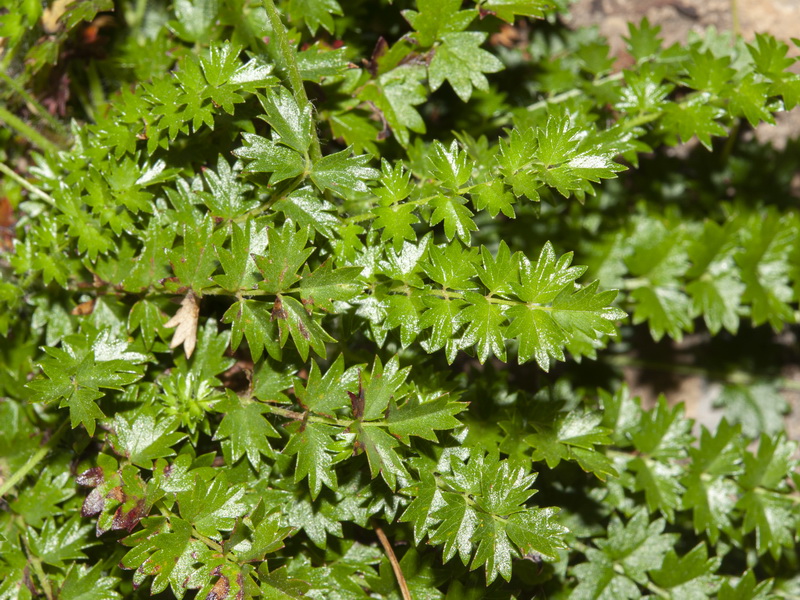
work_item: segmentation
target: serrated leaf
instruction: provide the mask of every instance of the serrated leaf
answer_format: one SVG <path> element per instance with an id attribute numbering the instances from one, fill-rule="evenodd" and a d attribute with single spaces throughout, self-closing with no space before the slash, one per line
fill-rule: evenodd
<path id="1" fill-rule="evenodd" d="M 343 355 L 340 354 L 323 376 L 316 362 L 312 362 L 307 381 L 305 386 L 295 386 L 295 393 L 302 406 L 318 414 L 330 416 L 334 416 L 336 410 L 349 406 L 348 393 L 357 384 L 357 376 L 353 367 L 345 371 Z"/>
<path id="2" fill-rule="evenodd" d="M 200 481 L 192 490 L 178 493 L 177 500 L 181 516 L 191 523 L 192 527 L 202 534 L 217 540 L 221 539 L 220 531 L 229 531 L 234 527 L 237 518 L 246 513 L 248 507 L 242 502 L 244 495 L 244 488 L 240 486 L 230 486 L 224 474 L 220 472 L 211 483 L 203 485 Z"/>
<path id="3" fill-rule="evenodd" d="M 463 31 L 477 15 L 477 10 L 460 10 L 462 3 L 457 0 L 418 0 L 417 5 L 419 12 L 411 10 L 404 10 L 402 14 L 405 18 L 417 32 L 416 36 L 421 46 L 429 46 L 444 34 Z"/>
<path id="4" fill-rule="evenodd" d="M 504 361 L 506 357 L 505 344 L 505 328 L 502 324 L 507 320 L 498 304 L 492 303 L 484 296 L 473 292 L 466 292 L 463 299 L 468 303 L 466 307 L 462 309 L 457 318 L 461 323 L 468 323 L 459 343 L 459 347 L 475 346 L 480 362 L 484 363 L 491 353 Z"/>
<path id="5" fill-rule="evenodd" d="M 281 143 L 293 149 L 301 155 L 306 153 L 311 143 L 312 137 L 312 127 L 311 104 L 307 105 L 301 109 L 294 97 L 286 88 L 279 86 L 271 90 L 266 97 L 260 97 L 261 104 L 265 111 L 264 119 L 269 123 L 273 130 L 273 141 Z"/>
<path id="6" fill-rule="evenodd" d="M 169 258 L 174 272 L 183 286 L 190 286 L 194 292 L 199 293 L 204 289 L 212 285 L 211 275 L 216 269 L 216 261 L 215 242 L 219 235 L 214 236 L 214 225 L 212 219 L 207 216 L 199 223 L 184 224 L 181 231 L 183 240 L 181 246 L 170 251 Z"/>
<path id="7" fill-rule="evenodd" d="M 268 243 L 266 255 L 251 255 L 263 277 L 263 281 L 258 282 L 258 287 L 270 293 L 276 294 L 286 291 L 301 279 L 297 273 L 308 258 L 313 252 L 315 248 L 306 246 L 309 235 L 309 228 L 297 229 L 291 220 L 287 220 L 280 230 L 276 228 L 268 231 Z"/>
<path id="8" fill-rule="evenodd" d="M 359 275 L 362 269 L 358 267 L 345 267 L 333 269 L 331 260 L 327 260 L 311 273 L 305 273 L 299 284 L 301 299 L 305 305 L 311 305 L 328 312 L 334 312 L 333 302 L 348 302 L 357 296 L 363 288 Z"/>
<path id="9" fill-rule="evenodd" d="M 662 567 L 654 571 L 650 575 L 653 581 L 662 589 L 667 589 L 676 597 L 685 598 L 689 600 L 704 600 L 719 589 L 723 579 L 715 573 L 720 565 L 721 559 L 717 557 L 708 558 L 707 548 L 704 543 L 700 543 L 682 557 L 678 558 L 674 550 L 667 553 Z"/>
<path id="10" fill-rule="evenodd" d="M 476 453 L 471 455 L 466 463 L 451 456 L 449 473 L 423 476 L 422 482 L 402 490 L 416 497 L 402 515 L 401 520 L 414 522 L 415 538 L 422 538 L 422 531 L 429 530 L 429 543 L 444 546 L 444 561 L 450 560 L 457 552 L 466 566 L 472 558 L 471 569 L 485 566 L 487 581 L 491 582 L 500 574 L 508 581 L 511 576 L 511 559 L 523 554 L 536 553 L 553 558 L 562 544 L 561 538 L 566 530 L 555 522 L 553 509 L 525 508 L 524 503 L 535 491 L 528 488 L 536 478 L 521 468 L 511 468 L 508 462 Z"/>
<path id="11" fill-rule="evenodd" d="M 280 345 L 284 346 L 290 334 L 300 355 L 304 361 L 308 359 L 309 349 L 313 349 L 319 356 L 326 357 L 326 342 L 336 342 L 305 309 L 300 302 L 289 296 L 278 296 L 272 309 L 271 318 L 278 323 L 280 335 Z"/>
<path id="12" fill-rule="evenodd" d="M 444 395 L 429 401 L 424 402 L 414 396 L 399 407 L 395 401 L 390 404 L 388 415 L 386 419 L 389 431 L 407 445 L 410 445 L 410 436 L 417 436 L 435 442 L 437 441 L 435 430 L 447 430 L 457 428 L 461 423 L 455 416 L 466 409 L 466 403 L 458 402 L 448 396 Z"/>
<path id="13" fill-rule="evenodd" d="M 365 192 L 369 191 L 364 181 L 378 178 L 380 174 L 376 169 L 366 166 L 372 160 L 368 155 L 351 156 L 351 149 L 349 148 L 340 152 L 324 156 L 313 165 L 310 174 L 311 179 L 321 191 L 329 190 L 342 196 L 347 196 L 350 190 Z"/>
<path id="14" fill-rule="evenodd" d="M 516 200 L 513 194 L 507 190 L 503 181 L 497 179 L 483 184 L 481 184 L 470 192 L 473 204 L 477 210 L 487 210 L 492 217 L 496 217 L 502 212 L 507 218 L 517 218 L 513 206 Z"/>
<path id="15" fill-rule="evenodd" d="M 292 20 L 302 20 L 313 36 L 316 34 L 318 28 L 321 26 L 330 33 L 334 33 L 334 22 L 333 15 L 343 15 L 342 9 L 336 0 L 290 0 L 287 9 Z"/>
<path id="16" fill-rule="evenodd" d="M 446 79 L 462 101 L 467 102 L 472 95 L 473 88 L 483 91 L 489 90 L 489 84 L 484 73 L 494 73 L 503 69 L 504 65 L 499 59 L 479 46 L 486 40 L 487 34 L 482 32 L 472 32 L 444 33 L 439 36 L 443 43 L 436 49 L 428 69 L 430 86 L 432 91 L 437 90 Z"/>
<path id="17" fill-rule="evenodd" d="M 446 196 L 440 193 L 428 203 L 434 209 L 430 219 L 431 227 L 443 221 L 445 234 L 448 240 L 452 240 L 457 235 L 466 245 L 471 243 L 471 232 L 479 229 L 472 219 L 473 214 L 465 205 L 467 201 L 462 196 Z"/>
<path id="18" fill-rule="evenodd" d="M 399 444 L 398 440 L 384 431 L 379 427 L 358 423 L 353 426 L 357 441 L 357 447 L 361 449 L 366 453 L 369 464 L 371 475 L 374 479 L 380 474 L 388 486 L 393 490 L 397 488 L 398 477 L 403 482 L 407 481 L 409 477 L 402 460 L 395 450 Z"/>
<path id="19" fill-rule="evenodd" d="M 73 428 L 82 423 L 92 436 L 95 428 L 95 420 L 105 416 L 95 402 L 104 396 L 101 388 L 119 390 L 141 378 L 143 373 L 135 365 L 144 361 L 145 357 L 132 359 L 127 357 L 123 359 L 112 357 L 107 360 L 102 357 L 96 356 L 94 348 L 90 347 L 88 337 L 76 334 L 64 338 L 61 348 L 45 348 L 44 350 L 49 356 L 39 363 L 48 379 L 36 379 L 26 385 L 34 392 L 33 401 L 52 402 L 60 400 L 60 407 L 69 406 L 71 423 Z"/>
<path id="20" fill-rule="evenodd" d="M 773 383 L 756 383 L 751 385 L 729 384 L 724 385 L 714 404 L 723 409 L 726 417 L 730 422 L 741 424 L 743 435 L 752 438 L 756 438 L 762 433 L 774 435 L 783 430 L 784 426 L 783 416 L 789 409 L 786 399 L 781 395 Z"/>
<path id="21" fill-rule="evenodd" d="M 89 568 L 83 565 L 73 564 L 68 573 L 59 591 L 59 598 L 66 600 L 114 600 L 122 597 L 115 589 L 119 583 L 119 577 L 103 575 L 102 563 L 96 563 L 93 567 Z"/>
<path id="22" fill-rule="evenodd" d="M 426 76 L 425 66 L 420 65 L 401 65 L 383 74 L 365 86 L 359 97 L 374 104 L 380 110 L 398 141 L 401 145 L 406 146 L 410 140 L 409 130 L 416 133 L 425 134 L 426 130 L 425 123 L 418 111 L 414 107 L 426 102 L 425 87 L 420 83 Z"/>
<path id="23" fill-rule="evenodd" d="M 213 439 L 218 440 L 226 439 L 228 444 L 223 444 L 223 449 L 230 464 L 236 463 L 245 453 L 249 461 L 254 468 L 258 468 L 261 462 L 261 455 L 272 456 L 273 452 L 268 440 L 269 437 L 279 437 L 278 433 L 263 415 L 269 412 L 265 405 L 255 401 L 243 402 L 237 397 L 229 395 L 227 400 L 215 406 L 215 410 L 225 415 L 216 430 Z"/>
<path id="24" fill-rule="evenodd" d="M 549 468 L 554 468 L 563 460 L 572 460 L 578 462 L 584 470 L 591 470 L 601 481 L 608 475 L 617 475 L 615 470 L 608 459 L 602 461 L 604 457 L 595 446 L 611 444 L 610 430 L 599 426 L 602 418 L 601 414 L 571 412 L 560 416 L 552 426 L 542 427 L 534 423 L 537 432 L 526 436 L 523 441 L 533 449 L 531 459 L 535 461 L 545 460 Z M 589 454 L 599 455 L 600 461 L 590 462 Z M 585 468 L 588 466 L 601 467 L 597 470 Z M 581 454 L 580 449 L 587 452 Z"/>
<path id="25" fill-rule="evenodd" d="M 289 456 L 298 455 L 293 479 L 298 482 L 307 477 L 312 500 L 316 499 L 320 492 L 323 484 L 334 491 L 338 489 L 338 481 L 334 465 L 334 456 L 342 451 L 342 446 L 331 438 L 342 430 L 338 428 L 319 423 L 310 422 L 302 425 L 297 431 L 293 432 L 283 452 Z"/>
<path id="26" fill-rule="evenodd" d="M 408 203 L 376 207 L 373 211 L 376 217 L 373 223 L 374 229 L 382 229 L 381 236 L 381 242 L 392 240 L 394 251 L 399 252 L 406 240 L 413 242 L 417 241 L 417 235 L 412 226 L 420 221 L 415 213 L 416 206 Z"/>
<path id="27" fill-rule="evenodd" d="M 266 348 L 268 355 L 276 359 L 280 357 L 281 351 L 278 339 L 279 335 L 271 313 L 273 305 L 262 301 L 243 299 L 231 305 L 222 318 L 221 322 L 231 324 L 231 348 L 235 350 L 241 343 L 242 339 L 246 337 L 248 345 L 253 361 L 258 361 Z"/>
<path id="28" fill-rule="evenodd" d="M 75 515 L 65 523 L 57 527 L 54 520 L 50 519 L 46 521 L 40 532 L 30 529 L 27 533 L 31 552 L 46 564 L 62 568 L 66 566 L 65 561 L 88 559 L 83 549 L 97 544 L 87 540 L 87 533 L 92 530 L 91 525 L 83 524 L 79 515 Z"/>
<path id="29" fill-rule="evenodd" d="M 186 434 L 175 431 L 178 425 L 178 418 L 157 418 L 153 411 L 140 411 L 131 421 L 121 415 L 116 415 L 113 423 L 114 433 L 111 437 L 111 442 L 118 454 L 126 456 L 132 464 L 148 469 L 152 468 L 153 459 L 175 455 L 172 447 L 187 436 Z"/>
<path id="30" fill-rule="evenodd" d="M 233 154 L 239 158 L 250 160 L 244 171 L 270 173 L 269 184 L 274 185 L 284 180 L 296 177 L 304 173 L 307 167 L 305 158 L 294 150 L 286 146 L 280 145 L 269 139 L 250 133 L 242 133 L 245 145 L 233 150 Z"/>

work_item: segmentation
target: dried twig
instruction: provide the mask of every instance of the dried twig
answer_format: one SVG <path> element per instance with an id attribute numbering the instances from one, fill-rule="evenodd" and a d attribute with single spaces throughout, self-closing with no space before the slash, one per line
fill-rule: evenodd
<path id="1" fill-rule="evenodd" d="M 373 527 L 384 549 L 389 560 L 400 588 L 403 600 L 412 600 L 412 597 L 398 561 L 391 545 L 387 537 L 380 526 L 373 522 Z"/>

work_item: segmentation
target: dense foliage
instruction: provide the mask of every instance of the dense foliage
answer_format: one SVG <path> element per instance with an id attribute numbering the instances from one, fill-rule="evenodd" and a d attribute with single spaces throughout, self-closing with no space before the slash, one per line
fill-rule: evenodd
<path id="1" fill-rule="evenodd" d="M 91 599 L 195 594 L 200 598 L 402 598 L 747 599 L 800 597 L 797 445 L 783 430 L 779 346 L 770 332 L 792 331 L 800 297 L 800 218 L 792 209 L 792 159 L 752 140 L 747 130 L 800 102 L 800 85 L 785 44 L 763 34 L 750 43 L 714 31 L 666 49 L 648 21 L 629 27 L 630 66 L 620 72 L 596 31 L 563 29 L 556 17 L 569 3 L 538 0 L 352 0 L 117 0 L 75 0 L 65 3 L 12 0 L 2 17 L 0 240 L 0 598 Z M 697 428 L 668 396 L 647 407 L 622 384 L 621 365 L 648 361 L 655 348 L 663 369 L 688 369 L 720 384 L 725 417 L 715 428 Z M 699 348 L 690 367 L 669 349 L 692 331 Z"/>

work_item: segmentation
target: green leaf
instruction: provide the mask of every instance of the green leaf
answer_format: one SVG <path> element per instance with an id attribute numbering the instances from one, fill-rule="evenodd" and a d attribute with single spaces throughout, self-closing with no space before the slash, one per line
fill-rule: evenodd
<path id="1" fill-rule="evenodd" d="M 258 287 L 272 294 L 278 294 L 291 288 L 301 277 L 297 274 L 299 270 L 314 251 L 314 247 L 306 247 L 310 231 L 308 227 L 297 229 L 291 220 L 287 220 L 281 229 L 274 228 L 268 231 L 268 242 L 266 255 L 251 255 L 263 277 L 263 281 L 258 282 Z"/>
<path id="2" fill-rule="evenodd" d="M 190 287 L 199 294 L 204 289 L 213 285 L 211 276 L 216 269 L 216 255 L 215 248 L 219 233 L 215 235 L 213 220 L 206 216 L 200 223 L 184 224 L 181 233 L 183 240 L 183 245 L 169 252 L 170 262 L 175 274 L 183 285 Z"/>
<path id="3" fill-rule="evenodd" d="M 154 577 L 150 590 L 151 594 L 162 593 L 169 585 L 177 598 L 181 598 L 188 587 L 202 587 L 197 580 L 198 573 L 195 564 L 210 561 L 210 550 L 200 541 L 192 537 L 192 524 L 183 519 L 174 517 L 169 520 L 169 525 L 162 519 L 157 519 L 148 523 L 148 528 L 125 539 L 123 543 L 133 547 L 122 559 L 120 565 L 127 569 L 136 569 L 134 576 L 134 585 L 140 586 L 149 575 Z M 149 534 L 143 540 L 141 534 Z"/>
<path id="4" fill-rule="evenodd" d="M 476 273 L 475 263 L 477 259 L 476 252 L 465 251 L 461 244 L 454 242 L 449 244 L 435 245 L 428 245 L 430 263 L 422 263 L 422 267 L 431 279 L 446 288 L 457 290 L 472 287 L 471 279 Z"/>
<path id="5" fill-rule="evenodd" d="M 521 468 L 514 468 L 507 461 L 475 452 L 464 462 L 451 455 L 448 469 L 440 462 L 439 469 L 446 472 L 423 477 L 420 483 L 401 490 L 415 497 L 402 516 L 400 520 L 414 522 L 415 538 L 422 538 L 422 530 L 428 530 L 430 538 L 429 543 L 444 546 L 444 561 L 448 561 L 457 553 L 466 566 L 472 557 L 471 569 L 485 566 L 487 581 L 491 582 L 500 574 L 508 581 L 511 576 L 511 560 L 523 554 L 539 554 L 553 559 L 563 544 L 561 538 L 566 530 L 556 523 L 554 509 L 526 508 L 523 503 L 536 491 L 528 488 L 536 478 Z"/>
<path id="6" fill-rule="evenodd" d="M 272 89 L 266 97 L 259 97 L 265 112 L 264 120 L 268 122 L 273 130 L 273 141 L 286 145 L 302 155 L 307 152 L 312 140 L 312 117 L 310 104 L 301 109 L 293 96 L 285 87 L 279 86 Z"/>
<path id="7" fill-rule="evenodd" d="M 243 225 L 231 224 L 231 236 L 230 249 L 226 249 L 219 245 L 215 246 L 219 261 L 225 274 L 217 275 L 212 279 L 224 289 L 233 292 L 237 292 L 244 289 L 250 289 L 258 284 L 258 271 L 251 255 L 262 255 L 268 244 L 268 230 L 252 220 L 248 220 Z"/>
<path id="8" fill-rule="evenodd" d="M 756 383 L 751 385 L 729 384 L 724 385 L 714 404 L 723 408 L 726 417 L 730 422 L 741 424 L 743 435 L 752 438 L 757 438 L 762 432 L 772 436 L 784 429 L 783 415 L 789 411 L 789 407 L 785 399 L 773 383 Z"/>
<path id="9" fill-rule="evenodd" d="M 700 543 L 679 559 L 673 549 L 668 552 L 660 569 L 651 572 L 651 579 L 662 589 L 669 590 L 674 597 L 703 600 L 718 590 L 722 582 L 722 578 L 715 574 L 722 561 L 719 557 L 708 558 L 707 548 L 704 543 Z"/>
<path id="10" fill-rule="evenodd" d="M 797 231 L 788 218 L 780 216 L 773 211 L 768 211 L 766 215 L 754 215 L 748 219 L 743 230 L 742 249 L 734 257 L 741 270 L 741 275 L 745 288 L 742 301 L 751 303 L 751 318 L 755 326 L 768 321 L 775 331 L 780 331 L 786 322 L 795 322 L 794 314 L 788 303 L 792 296 L 787 279 L 787 253 L 790 241 Z"/>
<path id="11" fill-rule="evenodd" d="M 690 98 L 685 102 L 679 103 L 669 103 L 664 108 L 664 114 L 659 125 L 666 131 L 675 131 L 683 143 L 687 143 L 694 135 L 708 150 L 712 150 L 712 136 L 727 136 L 727 130 L 717 121 L 725 114 L 723 110 L 707 102 L 701 94 Z"/>
<path id="12" fill-rule="evenodd" d="M 435 40 L 440 38 L 444 34 L 463 31 L 477 15 L 476 10 L 460 10 L 462 3 L 457 0 L 418 0 L 417 5 L 419 12 L 411 10 L 404 10 L 402 14 L 417 32 L 416 38 L 422 46 L 431 46 Z"/>
<path id="13" fill-rule="evenodd" d="M 507 320 L 498 304 L 491 303 L 485 296 L 472 292 L 465 292 L 464 299 L 469 305 L 462 309 L 457 318 L 462 323 L 467 323 L 467 327 L 458 343 L 461 348 L 475 345 L 480 362 L 484 363 L 491 353 L 505 362 L 506 355 L 505 346 L 505 328 L 502 324 Z"/>
<path id="14" fill-rule="evenodd" d="M 279 437 L 278 433 L 263 415 L 269 412 L 268 407 L 258 402 L 250 401 L 243 401 L 234 395 L 230 394 L 224 402 L 215 405 L 215 410 L 224 413 L 224 417 L 217 428 L 213 439 L 217 440 L 226 439 L 227 443 L 223 445 L 227 461 L 232 464 L 239 460 L 245 454 L 253 467 L 257 469 L 261 462 L 261 454 L 268 457 L 274 454 L 268 440 L 269 437 Z"/>
<path id="15" fill-rule="evenodd" d="M 437 47 L 428 68 L 429 82 L 432 91 L 436 90 L 447 80 L 462 101 L 467 102 L 472 95 L 473 88 L 483 91 L 488 91 L 489 85 L 484 73 L 494 73 L 502 70 L 505 65 L 495 56 L 479 47 L 486 39 L 488 34 L 480 32 L 441 33 L 442 44 Z"/>
<path id="16" fill-rule="evenodd" d="M 333 440 L 332 436 L 341 432 L 340 428 L 313 422 L 301 424 L 292 434 L 283 451 L 288 456 L 298 455 L 294 475 L 294 481 L 298 482 L 307 477 L 312 500 L 316 499 L 320 492 L 323 484 L 334 491 L 338 489 L 338 481 L 334 465 L 337 460 L 335 455 L 340 454 L 344 448 L 342 444 Z"/>
<path id="17" fill-rule="evenodd" d="M 388 486 L 394 491 L 397 487 L 397 480 L 400 479 L 401 485 L 408 481 L 409 475 L 400 457 L 395 450 L 399 443 L 396 438 L 383 431 L 380 427 L 370 426 L 357 422 L 353 428 L 357 438 L 356 447 L 362 450 L 366 453 L 369 464 L 371 475 L 374 479 L 380 474 Z"/>
<path id="18" fill-rule="evenodd" d="M 310 176 L 315 185 L 322 191 L 329 190 L 341 196 L 347 197 L 351 190 L 362 192 L 369 191 L 364 181 L 379 178 L 379 171 L 366 166 L 372 160 L 368 155 L 350 156 L 352 150 L 349 148 L 337 153 L 327 155 L 314 163 Z"/>
<path id="19" fill-rule="evenodd" d="M 458 330 L 464 322 L 462 312 L 467 303 L 458 299 L 449 299 L 433 297 L 425 297 L 424 301 L 427 308 L 420 318 L 419 323 L 420 329 L 430 329 L 429 335 L 423 342 L 423 347 L 427 352 L 432 353 L 444 348 L 447 360 L 450 364 L 454 361 L 459 348 L 459 342 L 455 337 Z"/>
<path id="20" fill-rule="evenodd" d="M 102 563 L 96 563 L 93 567 L 89 568 L 84 565 L 73 564 L 68 573 L 59 591 L 59 598 L 66 600 L 114 600 L 122 597 L 115 589 L 119 583 L 119 577 L 103 575 Z"/>
<path id="21" fill-rule="evenodd" d="M 426 68 L 421 65 L 404 65 L 395 68 L 381 75 L 365 86 L 359 97 L 366 101 L 372 102 L 382 114 L 400 144 L 404 146 L 408 145 L 410 138 L 409 130 L 423 135 L 426 131 L 425 123 L 418 111 L 414 107 L 426 102 L 425 88 L 420 82 L 426 78 Z"/>
<path id="22" fill-rule="evenodd" d="M 487 210 L 492 217 L 496 217 L 502 212 L 507 218 L 517 218 L 513 206 L 516 200 L 513 194 L 505 189 L 507 188 L 501 180 L 497 179 L 480 185 L 471 191 L 471 198 L 476 210 Z"/>
<path id="23" fill-rule="evenodd" d="M 466 245 L 471 243 L 471 232 L 479 229 L 472 219 L 473 213 L 465 206 L 466 200 L 460 196 L 446 196 L 440 193 L 428 203 L 434 210 L 430 218 L 431 227 L 443 221 L 445 234 L 448 240 L 452 240 L 457 235 Z"/>
<path id="24" fill-rule="evenodd" d="M 362 270 L 360 267 L 346 267 L 333 269 L 331 260 L 327 260 L 311 273 L 305 273 L 299 284 L 301 296 L 304 305 L 316 307 L 327 312 L 334 312 L 333 302 L 348 302 L 357 296 L 363 288 L 359 275 Z"/>
<path id="25" fill-rule="evenodd" d="M 739 580 L 735 585 L 729 580 L 724 581 L 718 595 L 719 600 L 766 600 L 772 596 L 770 593 L 774 584 L 773 580 L 768 580 L 757 583 L 755 576 L 752 570 L 748 570 Z"/>
<path id="26" fill-rule="evenodd" d="M 727 421 L 723 420 L 713 435 L 704 427 L 701 432 L 699 447 L 688 449 L 692 460 L 689 473 L 682 480 L 685 490 L 682 499 L 682 508 L 692 510 L 695 532 L 705 531 L 712 543 L 716 543 L 720 533 L 729 527 L 739 491 L 735 481 L 727 476 L 741 472 L 740 461 L 742 441 L 739 427 L 729 425 Z"/>
<path id="27" fill-rule="evenodd" d="M 297 53 L 296 58 L 301 77 L 305 80 L 320 83 L 329 78 L 337 77 L 347 71 L 350 66 L 347 57 L 347 50 L 343 48 L 334 49 L 321 42 L 315 42 L 314 44 Z"/>
<path id="28" fill-rule="evenodd" d="M 446 394 L 432 400 L 424 401 L 419 397 L 413 396 L 400 406 L 395 400 L 390 405 L 386 420 L 390 434 L 397 436 L 405 445 L 411 445 L 410 436 L 417 436 L 435 442 L 437 441 L 435 430 L 450 430 L 457 427 L 462 423 L 454 416 L 465 410 L 467 405 L 456 401 Z"/>
<path id="29" fill-rule="evenodd" d="M 579 582 L 569 597 L 584 600 L 610 599 L 614 598 L 637 599 L 641 597 L 637 584 L 643 585 L 648 582 L 647 572 L 661 567 L 667 552 L 671 550 L 677 535 L 662 533 L 666 522 L 662 518 L 650 523 L 645 510 L 637 510 L 625 526 L 617 516 L 612 516 L 608 529 L 608 539 L 593 538 L 598 549 L 589 548 L 586 553 L 587 561 L 572 567 L 572 572 Z"/>
<path id="30" fill-rule="evenodd" d="M 247 193 L 254 189 L 251 185 L 241 182 L 237 169 L 232 169 L 223 157 L 219 155 L 216 172 L 209 170 L 205 171 L 204 176 L 210 189 L 210 193 L 203 193 L 204 200 L 212 215 L 229 219 L 239 216 L 257 206 L 259 200 L 251 199 L 246 199 Z"/>
<path id="31" fill-rule="evenodd" d="M 545 15 L 545 10 L 551 6 L 543 0 L 486 0 L 482 5 L 484 10 L 492 11 L 497 17 L 509 23 L 513 24 L 516 16 L 522 16 L 534 18 L 543 18 Z"/>
<path id="32" fill-rule="evenodd" d="M 334 33 L 334 22 L 333 15 L 341 15 L 343 14 L 340 4 L 335 0 L 290 0 L 287 9 L 291 19 L 301 21 L 306 25 L 312 35 L 316 35 L 317 29 L 321 26 L 330 33 Z"/>
<path id="33" fill-rule="evenodd" d="M 243 299 L 231 305 L 222 318 L 221 322 L 232 324 L 231 331 L 231 348 L 235 350 L 240 346 L 242 339 L 246 337 L 251 356 L 254 361 L 258 361 L 266 348 L 269 357 L 280 358 L 281 348 L 278 341 L 279 335 L 272 317 L 272 307 L 269 303 L 253 300 Z"/>
<path id="34" fill-rule="evenodd" d="M 447 147 L 437 140 L 433 143 L 430 154 L 428 155 L 429 171 L 432 176 L 440 181 L 447 187 L 455 192 L 469 181 L 473 168 L 473 164 L 467 153 L 461 150 L 455 140 Z"/>
<path id="35" fill-rule="evenodd" d="M 131 421 L 121 415 L 116 415 L 113 423 L 114 433 L 110 436 L 110 440 L 117 454 L 127 457 L 132 464 L 148 469 L 152 469 L 152 460 L 174 455 L 173 446 L 186 437 L 184 433 L 177 432 L 178 418 L 166 418 L 160 417 L 152 410 L 141 410 Z"/>
<path id="36" fill-rule="evenodd" d="M 335 339 L 330 336 L 312 316 L 308 314 L 300 302 L 289 296 L 278 296 L 273 307 L 271 318 L 278 323 L 281 347 L 284 346 L 290 334 L 297 349 L 303 360 L 307 360 L 310 348 L 322 357 L 326 356 L 326 342 L 335 342 Z"/>
<path id="37" fill-rule="evenodd" d="M 233 150 L 234 156 L 250 161 L 247 165 L 245 172 L 256 172 L 271 173 L 269 184 L 274 185 L 284 180 L 296 177 L 304 173 L 307 168 L 306 160 L 302 155 L 288 147 L 278 144 L 274 141 L 251 133 L 242 133 L 245 145 Z"/>
<path id="38" fill-rule="evenodd" d="M 116 347 L 109 348 L 102 343 L 104 338 L 95 338 L 91 343 L 88 336 L 76 334 L 64 338 L 61 348 L 44 348 L 47 357 L 39 363 L 47 379 L 32 380 L 27 386 L 34 392 L 33 400 L 47 403 L 60 400 L 60 407 L 69 406 L 71 423 L 73 428 L 82 423 L 90 435 L 94 434 L 95 420 L 105 416 L 95 402 L 105 395 L 100 389 L 120 390 L 142 377 L 142 370 L 136 366 L 145 361 L 147 357 L 137 353 L 120 350 Z M 127 345 L 123 343 L 121 349 Z"/>
<path id="39" fill-rule="evenodd" d="M 416 208 L 415 204 L 405 203 L 384 207 L 376 207 L 373 212 L 377 216 L 372 225 L 376 229 L 382 229 L 381 236 L 381 242 L 392 240 L 394 251 L 399 251 L 403 246 L 405 240 L 413 242 L 417 240 L 417 234 L 412 226 L 420 221 L 414 212 Z"/>
<path id="40" fill-rule="evenodd" d="M 616 291 L 597 292 L 597 281 L 574 292 L 574 281 L 585 272 L 585 267 L 570 267 L 572 253 L 564 254 L 557 262 L 552 246 L 548 241 L 542 249 L 537 263 L 533 266 L 524 256 L 520 260 L 520 283 L 511 282 L 510 286 L 523 303 L 509 308 L 506 314 L 513 319 L 506 332 L 507 337 L 519 339 L 518 359 L 520 363 L 535 358 L 541 368 L 548 371 L 551 359 L 566 360 L 562 349 L 580 334 L 594 340 L 616 333 L 612 321 L 624 318 L 624 312 L 610 306 L 616 295 Z M 504 259 L 509 262 L 508 254 L 504 252 Z"/>
<path id="41" fill-rule="evenodd" d="M 604 480 L 609 475 L 618 475 L 608 458 L 602 455 L 596 445 L 611 445 L 610 430 L 599 426 L 602 418 L 600 414 L 570 412 L 560 416 L 551 426 L 541 426 L 535 423 L 536 432 L 525 437 L 523 442 L 532 448 L 531 460 L 536 461 L 546 461 L 549 468 L 553 469 L 563 460 L 577 461 L 583 469 L 594 473 L 599 479 Z"/>
<path id="42" fill-rule="evenodd" d="M 770 83 L 756 80 L 755 75 L 749 74 L 741 81 L 737 83 L 736 93 L 731 96 L 729 107 L 733 115 L 746 117 L 749 123 L 754 127 L 763 121 L 774 125 L 774 118 L 766 105 Z"/>
<path id="43" fill-rule="evenodd" d="M 92 21 L 99 12 L 114 11 L 113 0 L 78 0 L 69 4 L 59 19 L 64 25 L 67 30 L 71 30 L 82 21 Z"/>
<path id="44" fill-rule="evenodd" d="M 87 540 L 87 533 L 92 530 L 89 524 L 82 524 L 81 518 L 76 514 L 65 523 L 57 527 L 53 518 L 46 521 L 40 532 L 30 528 L 27 533 L 30 551 L 46 564 L 61 568 L 66 566 L 65 561 L 79 560 L 88 558 L 83 549 L 97 544 Z"/>
<path id="45" fill-rule="evenodd" d="M 176 0 L 174 8 L 177 19 L 177 28 L 179 35 L 189 42 L 197 42 L 206 37 L 217 16 L 218 8 L 218 4 L 217 0 L 199 0 L 195 2 L 188 0 Z"/>
<path id="46" fill-rule="evenodd" d="M 317 364 L 312 361 L 306 386 L 295 386 L 295 392 L 301 405 L 309 410 L 322 415 L 334 416 L 336 410 L 348 406 L 348 392 L 356 385 L 357 377 L 356 370 L 352 368 L 345 371 L 343 355 L 339 355 L 323 376 Z"/>
<path id="47" fill-rule="evenodd" d="M 411 367 L 400 369 L 397 354 L 384 367 L 379 357 L 375 357 L 371 375 L 362 377 L 367 383 L 360 382 L 358 394 L 350 394 L 353 407 L 353 414 L 356 419 L 367 421 L 382 417 L 387 410 L 390 402 L 399 400 L 406 394 L 397 394 L 406 381 Z"/>
<path id="48" fill-rule="evenodd" d="M 177 493 L 177 500 L 180 511 L 181 517 L 191 523 L 192 527 L 201 534 L 216 540 L 221 540 L 220 531 L 230 531 L 236 523 L 237 517 L 244 515 L 248 507 L 242 503 L 245 491 L 243 487 L 229 484 L 223 472 L 216 476 L 211 483 L 197 481 L 192 490 Z"/>

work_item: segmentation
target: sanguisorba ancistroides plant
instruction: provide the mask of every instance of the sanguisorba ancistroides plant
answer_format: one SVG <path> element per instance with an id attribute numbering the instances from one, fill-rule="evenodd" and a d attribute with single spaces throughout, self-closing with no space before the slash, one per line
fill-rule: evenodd
<path id="1" fill-rule="evenodd" d="M 619 72 L 597 33 L 560 28 L 555 3 L 541 0 L 347 0 L 226 0 L 11 2 L 0 10 L 2 44 L 2 144 L 0 344 L 0 598 L 94 599 L 143 597 L 364 599 L 599 598 L 747 599 L 799 597 L 797 445 L 783 431 L 778 381 L 755 369 L 726 379 L 727 418 L 712 429 L 693 430 L 681 407 L 664 399 L 645 409 L 620 383 L 617 362 L 646 337 L 678 339 L 695 329 L 735 350 L 741 337 L 795 323 L 800 283 L 800 222 L 780 190 L 785 161 L 740 133 L 800 102 L 800 82 L 785 44 L 763 34 L 750 43 L 714 32 L 665 49 L 649 22 L 631 26 L 626 46 L 633 64 Z M 663 152 L 683 141 L 690 160 Z M 742 365 L 755 354 L 749 341 L 737 355 Z"/>

